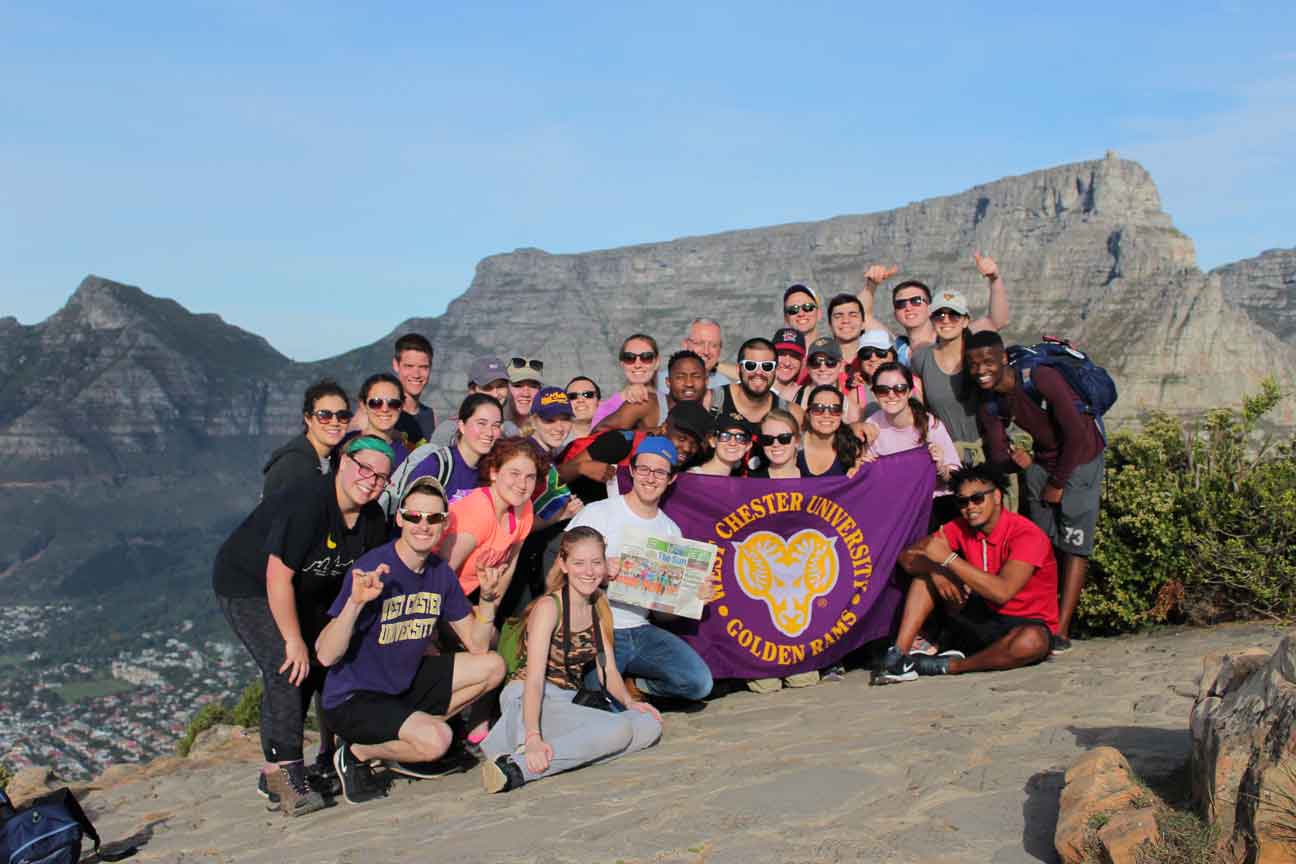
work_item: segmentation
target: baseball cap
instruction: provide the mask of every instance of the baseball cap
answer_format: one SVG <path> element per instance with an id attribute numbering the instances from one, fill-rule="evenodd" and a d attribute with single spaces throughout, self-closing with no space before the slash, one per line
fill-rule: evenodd
<path id="1" fill-rule="evenodd" d="M 552 420 L 564 417 L 571 418 L 573 414 L 565 389 L 549 386 L 539 390 L 533 403 L 532 413 L 539 418 L 546 420 Z"/>
<path id="2" fill-rule="evenodd" d="M 735 430 L 744 432 L 754 437 L 758 431 L 753 424 L 740 414 L 729 412 L 720 414 L 716 418 L 711 431 L 715 433 Z"/>
<path id="3" fill-rule="evenodd" d="M 804 357 L 806 352 L 804 335 L 799 331 L 793 328 L 780 328 L 775 334 L 772 341 L 776 351 L 784 351 L 794 353 Z"/>
<path id="4" fill-rule="evenodd" d="M 711 429 L 712 419 L 710 412 L 705 409 L 699 401 L 683 401 L 676 404 L 669 412 L 666 419 L 666 423 L 694 436 L 700 444 L 704 442 Z"/>
<path id="5" fill-rule="evenodd" d="M 809 347 L 807 353 L 807 357 L 817 354 L 821 354 L 840 361 L 844 358 L 840 347 L 834 338 L 822 337 L 815 340 Z"/>
<path id="6" fill-rule="evenodd" d="M 894 344 L 891 333 L 885 330 L 874 329 L 866 331 L 860 336 L 858 346 L 860 348 L 872 348 L 883 351 L 894 349 Z"/>
<path id="7" fill-rule="evenodd" d="M 402 494 L 398 505 L 403 508 L 408 498 L 412 495 L 419 492 L 434 494 L 441 498 L 444 508 L 448 508 L 448 498 L 441 484 L 436 478 L 429 475 L 417 477 Z"/>
<path id="8" fill-rule="evenodd" d="M 678 463 L 678 452 L 673 443 L 667 438 L 663 436 L 649 436 L 642 440 L 635 452 L 636 456 L 647 454 L 657 455 L 665 459 L 673 466 Z"/>
<path id="9" fill-rule="evenodd" d="M 507 380 L 509 376 L 502 360 L 497 357 L 481 357 L 474 360 L 469 368 L 468 377 L 468 383 L 479 387 L 501 379 Z"/>
<path id="10" fill-rule="evenodd" d="M 933 312 L 940 309 L 949 309 L 963 316 L 969 316 L 969 308 L 964 294 L 956 290 L 943 290 L 935 295 L 931 303 L 931 308 Z"/>
<path id="11" fill-rule="evenodd" d="M 543 369 L 543 362 L 529 358 L 516 357 L 507 364 L 507 376 L 510 384 L 516 384 L 529 381 L 542 383 L 541 373 Z"/>
<path id="12" fill-rule="evenodd" d="M 803 284 L 797 283 L 789 286 L 783 293 L 783 302 L 786 303 L 789 297 L 795 293 L 805 293 L 810 295 L 816 303 L 819 303 L 819 298 L 817 292 Z"/>

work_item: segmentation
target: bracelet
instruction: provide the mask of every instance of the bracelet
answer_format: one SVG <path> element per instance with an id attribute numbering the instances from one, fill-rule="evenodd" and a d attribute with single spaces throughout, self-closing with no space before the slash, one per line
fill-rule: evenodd
<path id="1" fill-rule="evenodd" d="M 958 552 L 951 552 L 941 563 L 941 567 L 947 567 L 954 559 L 958 557 Z"/>
<path id="2" fill-rule="evenodd" d="M 542 737 L 541 732 L 537 730 L 538 731 L 533 731 L 527 732 L 523 742 L 529 741 L 532 736 L 538 737 Z"/>

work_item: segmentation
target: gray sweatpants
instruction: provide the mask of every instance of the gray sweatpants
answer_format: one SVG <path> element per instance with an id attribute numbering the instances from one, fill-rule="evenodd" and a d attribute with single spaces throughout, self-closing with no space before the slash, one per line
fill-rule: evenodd
<path id="1" fill-rule="evenodd" d="M 504 754 L 510 754 L 528 782 L 596 762 L 608 760 L 649 747 L 661 737 L 661 723 L 652 715 L 633 710 L 615 714 L 571 703 L 576 693 L 545 681 L 541 708 L 540 729 L 543 738 L 553 749 L 554 756 L 546 770 L 538 775 L 527 768 L 523 749 L 526 733 L 523 716 L 524 682 L 514 681 L 505 686 L 499 698 L 502 715 L 481 745 L 484 754 L 492 761 Z"/>

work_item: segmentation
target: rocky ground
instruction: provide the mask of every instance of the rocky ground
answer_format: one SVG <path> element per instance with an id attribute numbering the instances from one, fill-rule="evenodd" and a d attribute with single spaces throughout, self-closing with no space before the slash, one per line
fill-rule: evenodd
<path id="1" fill-rule="evenodd" d="M 187 763 L 169 759 L 146 773 L 113 769 L 125 781 L 89 794 L 87 801 L 105 840 L 135 836 L 144 843 L 136 860 L 178 862 L 379 862 L 400 860 L 577 862 L 951 862 L 1055 862 L 1053 839 L 1063 771 L 1079 754 L 1099 745 L 1115 745 L 1153 786 L 1178 775 L 1189 754 L 1188 718 L 1203 654 L 1260 646 L 1272 652 L 1284 631 L 1255 623 L 1078 642 L 1072 653 L 1027 670 L 869 688 L 867 671 L 852 672 L 845 681 L 760 696 L 740 691 L 710 702 L 699 714 L 669 714 L 662 743 L 634 757 L 552 778 L 504 795 L 486 796 L 475 772 L 434 781 L 397 782 L 386 800 L 363 806 L 340 805 L 297 820 L 266 812 L 254 792 L 256 749 L 249 743 Z"/>

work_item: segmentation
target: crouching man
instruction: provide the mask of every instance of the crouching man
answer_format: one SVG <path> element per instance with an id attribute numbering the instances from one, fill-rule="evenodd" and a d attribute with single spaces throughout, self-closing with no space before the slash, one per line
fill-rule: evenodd
<path id="1" fill-rule="evenodd" d="M 1004 479 L 992 467 L 980 465 L 961 467 L 950 479 L 961 515 L 904 551 L 898 562 L 911 576 L 896 642 L 890 647 L 875 683 L 894 683 L 914 680 L 920 675 L 936 675 L 1011 669 L 1043 661 L 1050 653 L 1050 638 L 1058 627 L 1057 566 L 1049 538 L 1031 520 L 1003 508 Z M 942 613 L 946 642 L 936 656 L 909 653 L 920 630 L 937 612 Z"/>
<path id="2" fill-rule="evenodd" d="M 414 481 L 401 499 L 396 517 L 400 538 L 360 556 L 330 611 L 332 618 L 315 643 L 320 662 L 329 667 L 322 698 L 327 719 L 344 742 L 333 758 L 345 799 L 359 804 L 381 793 L 369 763 L 385 759 L 392 771 L 416 778 L 442 774 L 432 763 L 444 755 L 452 742 L 452 732 L 445 720 L 498 686 L 506 673 L 503 658 L 489 650 L 498 597 L 499 572 L 494 568 L 480 568 L 481 594 L 475 614 L 452 569 L 433 553 L 442 539 L 447 517 L 446 495 L 435 478 L 422 477 Z M 469 651 L 428 656 L 439 618 L 444 618 Z"/>

